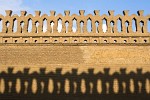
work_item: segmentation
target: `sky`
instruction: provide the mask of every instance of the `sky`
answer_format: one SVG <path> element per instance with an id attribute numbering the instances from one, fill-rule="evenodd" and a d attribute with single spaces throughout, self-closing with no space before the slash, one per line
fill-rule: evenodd
<path id="1" fill-rule="evenodd" d="M 123 14 L 123 10 L 130 10 L 129 15 L 133 14 L 137 14 L 137 11 L 140 10 L 144 10 L 144 15 L 146 15 L 150 14 L 150 1 L 148 0 L 0 0 L 0 14 L 6 15 L 5 14 L 5 10 L 12 10 L 13 12 L 13 14 L 17 14 L 20 15 L 20 11 L 22 10 L 26 10 L 28 13 L 26 14 L 35 14 L 34 11 L 39 10 L 41 11 L 41 16 L 42 14 L 46 14 L 50 15 L 50 10 L 54 10 L 56 11 L 56 15 L 60 13 L 64 15 L 64 11 L 66 10 L 70 10 L 70 15 L 73 14 L 79 14 L 79 10 L 85 10 L 85 15 L 90 14 L 94 14 L 93 11 L 96 10 L 100 10 L 100 15 L 104 14 L 108 14 L 108 10 L 113 10 L 115 11 L 115 15 L 119 14 Z M 106 27 L 106 26 L 107 25 L 103 26 Z M 105 28 L 104 28 L 105 30 L 107 29 Z M 1 25 L 0 27 L 1 29 Z M 150 28 L 149 29 L 150 31 Z"/>
<path id="2" fill-rule="evenodd" d="M 36 10 L 40 10 L 42 13 L 43 14 L 45 13 L 49 15 L 51 13 L 48 11 L 53 10 L 55 10 L 57 15 L 59 13 L 64 14 L 64 10 L 70 10 L 72 15 L 74 13 L 79 14 L 79 10 L 85 10 L 85 15 L 91 13 L 93 14 L 93 11 L 96 10 L 100 10 L 100 14 L 108 14 L 108 10 L 115 10 L 115 15 L 120 14 L 122 14 L 122 11 L 125 10 L 130 10 L 130 12 L 129 14 L 137 13 L 138 10 L 143 10 L 145 11 L 144 15 L 150 14 L 150 1 L 148 0 L 0 0 L 0 14 L 5 14 L 4 10 L 13 10 L 13 13 L 17 14 L 21 14 L 20 13 L 21 10 L 25 10 L 29 13 L 34 14 L 35 9 Z"/>

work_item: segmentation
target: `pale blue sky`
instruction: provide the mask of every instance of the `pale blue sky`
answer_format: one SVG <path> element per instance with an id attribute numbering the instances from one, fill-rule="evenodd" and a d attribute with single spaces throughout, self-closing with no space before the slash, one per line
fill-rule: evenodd
<path id="1" fill-rule="evenodd" d="M 82 9 L 86 11 L 86 15 L 88 13 L 93 13 L 93 10 L 98 9 L 96 10 L 101 10 L 101 13 L 107 13 L 109 9 L 110 10 L 115 10 L 115 14 L 122 13 L 123 10 L 130 10 L 131 13 L 136 13 L 136 11 L 142 9 L 140 10 L 145 10 L 145 14 L 146 14 L 150 13 L 150 1 L 148 0 L 31 0 L 24 0 L 24 4 L 29 6 L 32 10 L 31 11 L 33 14 L 33 10 L 41 10 L 43 14 L 44 13 L 49 13 L 49 10 L 56 10 L 58 14 L 59 13 L 63 13 L 63 11 L 68 9 L 71 10 L 71 13 L 78 13 L 78 10 Z"/>
<path id="2" fill-rule="evenodd" d="M 122 14 L 122 11 L 125 10 L 130 10 L 130 14 L 136 13 L 139 10 L 143 10 L 145 11 L 144 15 L 150 14 L 150 1 L 148 0 L 0 0 L 0 13 L 4 13 L 4 10 L 8 9 L 12 9 L 14 12 L 15 13 L 19 13 L 21 9 L 22 10 L 27 10 L 28 12 L 33 14 L 35 10 L 41 10 L 43 15 L 43 13 L 49 14 L 49 11 L 52 10 L 56 10 L 56 14 L 60 13 L 64 13 L 64 10 L 70 10 L 72 15 L 74 13 L 78 14 L 78 11 L 81 9 L 86 11 L 85 14 L 92 13 L 93 13 L 93 10 L 100 10 L 100 14 L 107 14 L 108 10 L 115 10 L 115 14 Z"/>

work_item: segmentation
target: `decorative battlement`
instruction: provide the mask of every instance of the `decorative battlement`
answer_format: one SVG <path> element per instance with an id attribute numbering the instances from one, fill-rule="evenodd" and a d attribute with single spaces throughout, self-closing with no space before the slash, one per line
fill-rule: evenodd
<path id="1" fill-rule="evenodd" d="M 6 16 L 0 15 L 0 23 L 1 21 L 0 27 L 2 31 L 0 33 L 0 43 L 85 43 L 83 44 L 92 43 L 149 43 L 150 32 L 148 30 L 149 28 L 148 23 L 150 23 L 150 15 L 145 16 L 143 15 L 144 11 L 142 10 L 138 11 L 138 15 L 134 14 L 130 15 L 128 10 L 123 11 L 123 15 L 119 15 L 121 14 L 115 16 L 113 10 L 108 11 L 108 15 L 104 14 L 105 15 L 99 15 L 100 11 L 99 10 L 95 10 L 93 16 L 92 14 L 84 15 L 85 11 L 84 10 L 80 10 L 78 15 L 76 14 L 70 15 L 70 11 L 64 11 L 65 15 L 59 14 L 57 16 L 55 11 L 50 11 L 50 17 L 46 14 L 41 15 L 41 11 L 35 11 L 35 16 L 30 14 L 28 14 L 28 16 L 26 11 L 21 11 L 21 15 L 19 16 L 15 14 L 13 16 L 11 10 L 6 10 Z"/>
<path id="2" fill-rule="evenodd" d="M 123 15 L 114 15 L 114 11 L 108 11 L 108 15 L 100 15 L 99 10 L 95 10 L 93 16 L 92 14 L 84 15 L 85 10 L 80 10 L 78 15 L 76 14 L 70 15 L 70 11 L 65 11 L 65 15 L 59 14 L 57 16 L 55 11 L 50 11 L 50 16 L 45 14 L 41 15 L 41 11 L 35 11 L 35 15 L 27 14 L 27 11 L 21 11 L 21 15 L 13 15 L 11 10 L 6 10 L 6 16 L 0 15 L 0 87 L 0 99 L 11 100 L 13 99 L 18 100 L 28 99 L 29 100 L 46 100 L 50 98 L 53 100 L 98 100 L 96 99 L 105 100 L 120 100 L 120 98 L 124 100 L 150 100 L 150 34 L 149 30 L 150 28 L 150 15 L 145 16 L 143 15 L 144 11 L 140 10 L 137 15 L 135 14 L 129 15 L 129 10 L 123 11 Z"/>

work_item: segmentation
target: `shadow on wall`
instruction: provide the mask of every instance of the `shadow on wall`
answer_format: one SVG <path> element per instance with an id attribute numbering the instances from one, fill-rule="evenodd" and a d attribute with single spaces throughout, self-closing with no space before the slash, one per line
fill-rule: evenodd
<path id="1" fill-rule="evenodd" d="M 126 69 L 120 69 L 120 71 L 119 72 L 115 72 L 112 74 L 109 73 L 110 69 L 109 68 L 105 68 L 103 73 L 101 72 L 96 73 L 98 74 L 94 74 L 94 69 L 88 69 L 88 73 L 84 73 L 84 72 L 78 75 L 78 73 L 77 75 L 78 70 L 73 68 L 71 73 L 68 72 L 64 74 L 61 74 L 62 69 L 56 69 L 56 72 L 51 72 L 45 73 L 45 68 L 40 68 L 40 73 L 34 72 L 32 74 L 28 74 L 30 69 L 26 68 L 23 72 L 19 71 L 17 73 L 13 73 L 13 68 L 8 68 L 8 73 L 4 72 L 0 72 L 0 100 L 3 99 L 10 99 L 14 98 L 19 99 L 23 99 L 32 98 L 37 100 L 41 99 L 45 99 L 52 98 L 52 100 L 67 99 L 78 100 L 84 100 L 82 99 L 91 100 L 99 100 L 97 99 L 104 100 L 134 100 L 132 99 L 141 100 L 150 100 L 150 72 L 143 73 L 141 68 L 136 70 L 138 71 L 134 72 L 126 73 Z"/>

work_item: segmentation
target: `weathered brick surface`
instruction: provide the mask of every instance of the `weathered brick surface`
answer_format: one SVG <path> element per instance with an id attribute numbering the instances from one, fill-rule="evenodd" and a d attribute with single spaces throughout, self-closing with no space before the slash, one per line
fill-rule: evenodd
<path id="1" fill-rule="evenodd" d="M 0 62 L 1 66 L 5 66 L 6 69 L 11 66 L 23 68 L 26 67 L 33 68 L 33 69 L 37 67 L 38 69 L 41 67 L 45 67 L 49 69 L 50 70 L 54 68 L 58 68 L 62 67 L 65 71 L 66 68 L 70 70 L 73 68 L 77 68 L 81 70 L 86 70 L 89 68 L 94 68 L 99 70 L 103 70 L 102 68 L 108 67 L 112 69 L 113 71 L 118 70 L 121 68 L 126 68 L 129 70 L 133 70 L 137 68 L 142 68 L 146 71 L 150 70 L 148 66 L 150 65 L 150 47 L 148 46 L 111 46 L 113 45 L 105 46 L 51 46 L 47 45 L 47 46 L 34 45 L 30 46 L 29 45 L 21 46 L 23 45 L 19 45 L 17 46 L 0 46 Z M 1 67 L 2 70 L 5 67 Z"/>
<path id="2" fill-rule="evenodd" d="M 0 98 L 11 98 L 12 95 L 19 96 L 37 97 L 42 95 L 46 98 L 53 98 L 57 97 L 62 99 L 61 96 L 67 96 L 74 100 L 73 96 L 78 97 L 78 93 L 82 97 L 86 96 L 89 97 L 93 94 L 92 98 L 104 96 L 106 98 L 110 98 L 115 94 L 121 97 L 131 94 L 131 97 L 140 96 L 145 98 L 149 98 L 150 90 L 150 45 L 150 35 L 147 24 L 150 23 L 150 15 L 143 16 L 144 11 L 140 10 L 137 15 L 135 14 L 130 15 L 128 10 L 123 11 L 123 15 L 114 15 L 114 11 L 108 11 L 108 15 L 100 15 L 99 10 L 95 10 L 93 16 L 92 14 L 84 15 L 85 10 L 80 10 L 78 15 L 76 14 L 70 15 L 70 11 L 66 11 L 64 16 L 61 14 L 55 15 L 55 11 L 50 11 L 50 16 L 46 14 L 41 15 L 41 11 L 35 11 L 35 16 L 30 14 L 26 15 L 26 11 L 21 11 L 21 16 L 16 15 L 12 15 L 12 11 L 8 10 L 6 12 L 6 16 L 0 15 L 1 28 L 0 33 Z M 59 25 L 59 20 L 61 20 L 62 29 L 58 31 Z M 90 20 L 91 31 L 88 31 L 88 21 Z M 103 21 L 106 21 L 106 30 L 103 29 Z M 76 31 L 73 31 L 74 26 L 73 19 L 76 23 Z M 44 26 L 44 21 L 48 22 L 46 26 Z M 17 20 L 17 26 L 15 29 L 15 23 Z M 45 95 L 45 92 L 53 95 Z M 47 26 L 47 30 L 42 29 Z M 135 25 L 133 29 L 133 21 Z M 120 25 L 117 24 L 119 20 Z M 123 96 L 118 95 L 118 94 L 122 94 Z M 33 21 L 30 24 L 29 21 Z M 74 92 L 74 94 L 68 94 Z M 61 95 L 60 97 L 56 95 Z M 68 23 L 68 26 L 65 24 Z"/>

